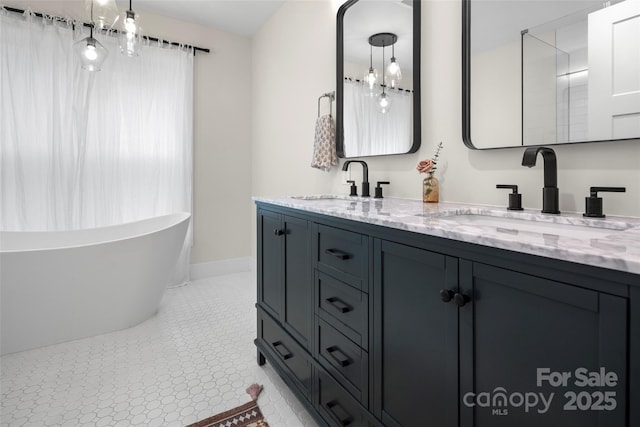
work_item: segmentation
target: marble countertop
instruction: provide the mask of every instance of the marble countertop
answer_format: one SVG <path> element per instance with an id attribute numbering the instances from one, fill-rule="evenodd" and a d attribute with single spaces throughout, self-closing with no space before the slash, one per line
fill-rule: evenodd
<path id="1" fill-rule="evenodd" d="M 271 198 L 253 197 L 254 201 L 377 225 L 540 256 L 633 273 L 640 274 L 640 218 L 608 216 L 604 219 L 584 218 L 581 214 L 565 213 L 558 215 L 543 214 L 536 210 L 512 211 L 494 207 L 454 203 L 424 203 L 420 200 L 391 198 L 378 199 L 335 195 L 315 195 L 311 196 L 291 196 Z"/>

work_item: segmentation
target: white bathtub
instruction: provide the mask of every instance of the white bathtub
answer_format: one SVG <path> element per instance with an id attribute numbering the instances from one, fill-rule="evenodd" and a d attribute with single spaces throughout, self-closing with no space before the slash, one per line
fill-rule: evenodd
<path id="1" fill-rule="evenodd" d="M 54 232 L 0 232 L 0 354 L 7 354 L 115 331 L 134 326 L 155 314 L 172 274 L 183 245 L 190 218 L 189 213 L 178 213 L 119 225 L 92 229 Z"/>

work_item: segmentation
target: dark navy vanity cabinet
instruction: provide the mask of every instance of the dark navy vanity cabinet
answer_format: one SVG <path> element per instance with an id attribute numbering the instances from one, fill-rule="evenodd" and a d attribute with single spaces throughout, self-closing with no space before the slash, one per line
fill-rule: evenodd
<path id="1" fill-rule="evenodd" d="M 637 275 L 472 244 L 257 202 L 258 316 L 258 363 L 268 360 L 322 426 L 434 426 L 438 427 L 561 426 L 623 427 L 640 425 L 640 387 L 638 364 L 640 357 L 640 283 Z"/>

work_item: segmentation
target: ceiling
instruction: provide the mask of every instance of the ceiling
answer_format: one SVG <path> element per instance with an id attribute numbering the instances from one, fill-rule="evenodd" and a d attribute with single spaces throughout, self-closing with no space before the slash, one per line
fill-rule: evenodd
<path id="1" fill-rule="evenodd" d="M 546 26 L 546 31 L 573 23 L 578 19 L 586 20 L 587 12 L 603 7 L 603 0 L 544 1 L 536 0 L 484 0 L 473 2 L 471 12 L 471 25 L 472 51 L 477 52 L 488 50 L 511 43 L 520 43 L 521 32 L 526 29 L 531 33 L 538 32 Z M 612 0 L 612 4 L 620 0 Z"/>
<path id="2" fill-rule="evenodd" d="M 398 38 L 394 48 L 396 56 L 400 65 L 408 70 L 413 68 L 412 60 L 413 52 L 413 10 L 411 2 L 400 0 L 392 0 L 390 1 L 365 1 L 359 2 L 349 7 L 344 15 L 344 33 L 343 37 L 345 61 L 368 65 L 370 61 L 371 49 L 369 38 L 372 34 L 388 32 L 396 34 Z M 373 48 L 373 54 L 377 60 L 381 60 L 381 49 Z M 391 58 L 391 49 L 386 50 L 387 59 Z"/>
<path id="3" fill-rule="evenodd" d="M 172 17 L 181 20 L 211 27 L 228 32 L 248 37 L 253 36 L 284 2 L 284 0 L 133 0 L 132 5 L 134 10 L 142 12 L 146 11 L 160 15 Z M 119 10 L 128 9 L 129 0 L 116 0 Z"/>

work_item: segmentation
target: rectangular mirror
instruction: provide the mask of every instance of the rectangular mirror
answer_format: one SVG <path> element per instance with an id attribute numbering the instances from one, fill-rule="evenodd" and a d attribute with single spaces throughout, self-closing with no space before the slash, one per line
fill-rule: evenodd
<path id="1" fill-rule="evenodd" d="M 603 1 L 599 0 L 544 1 L 528 0 L 463 0 L 463 134 L 465 146 L 478 149 L 636 139 L 640 138 L 640 0 Z"/>
<path id="2" fill-rule="evenodd" d="M 350 0 L 342 5 L 337 14 L 337 86 L 336 143 L 338 156 L 346 158 L 413 153 L 420 147 L 420 2 L 416 0 Z"/>

